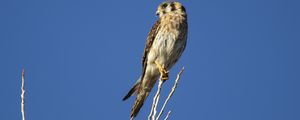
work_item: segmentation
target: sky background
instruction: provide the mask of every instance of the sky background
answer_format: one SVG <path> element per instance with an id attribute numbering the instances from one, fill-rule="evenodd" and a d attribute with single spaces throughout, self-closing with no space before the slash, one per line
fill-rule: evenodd
<path id="1" fill-rule="evenodd" d="M 155 10 L 162 0 L 115 0 L 109 1 L 88 0 L 0 0 L 0 120 L 21 120 L 20 103 L 21 70 L 25 67 L 26 91 L 26 116 L 28 120 L 124 120 L 129 119 L 130 110 L 135 98 L 133 97 L 124 102 L 121 100 L 138 78 L 141 72 L 141 59 L 147 34 L 156 19 Z M 164 99 L 167 95 L 176 75 L 182 66 L 186 68 L 179 83 L 178 87 L 166 110 L 172 110 L 170 120 L 300 120 L 300 62 L 300 13 L 300 0 L 181 0 L 187 9 L 189 26 L 188 42 L 187 47 L 181 59 L 170 72 L 170 80 L 163 86 L 162 95 Z M 145 119 L 148 115 L 154 91 L 138 115 L 137 120 Z"/>

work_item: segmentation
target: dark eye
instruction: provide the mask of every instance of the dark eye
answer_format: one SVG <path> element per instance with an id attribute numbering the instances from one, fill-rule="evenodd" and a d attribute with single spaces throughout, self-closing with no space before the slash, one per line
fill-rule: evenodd
<path id="1" fill-rule="evenodd" d="M 169 4 L 165 3 L 162 5 L 162 8 L 166 8 L 168 5 Z"/>

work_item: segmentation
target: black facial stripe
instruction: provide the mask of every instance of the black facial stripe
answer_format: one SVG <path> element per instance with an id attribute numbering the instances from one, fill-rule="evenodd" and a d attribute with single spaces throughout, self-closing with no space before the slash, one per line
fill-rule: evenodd
<path id="1" fill-rule="evenodd" d="M 185 7 L 181 6 L 182 11 L 186 12 L 186 11 Z"/>
<path id="2" fill-rule="evenodd" d="M 176 10 L 175 5 L 174 3 L 171 3 L 171 11 L 172 11 Z"/>

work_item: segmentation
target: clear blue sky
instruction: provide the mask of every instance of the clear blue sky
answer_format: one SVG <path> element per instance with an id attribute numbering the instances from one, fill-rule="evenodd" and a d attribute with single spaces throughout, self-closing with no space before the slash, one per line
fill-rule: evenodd
<path id="1" fill-rule="evenodd" d="M 0 106 L 0 120 L 20 120 L 20 77 L 22 68 L 26 69 L 26 111 L 28 120 L 125 120 L 129 118 L 130 111 L 134 98 L 124 102 L 121 100 L 139 76 L 141 71 L 141 58 L 147 33 L 157 18 L 155 12 L 158 4 L 163 1 L 151 0 L 122 0 L 116 1 L 84 0 L 0 0 L 0 7 Z M 171 120 L 178 120 L 300 120 L 300 113 L 300 62 L 300 13 L 300 0 L 182 0 L 188 12 L 189 34 L 187 48 L 179 62 L 170 72 L 171 79 L 166 83 L 162 97 L 164 97 L 173 83 L 173 78 L 183 65 L 187 67 L 176 91 L 166 110 L 172 110 Z M 148 100 L 136 119 L 145 119 L 150 109 L 150 98 Z"/>

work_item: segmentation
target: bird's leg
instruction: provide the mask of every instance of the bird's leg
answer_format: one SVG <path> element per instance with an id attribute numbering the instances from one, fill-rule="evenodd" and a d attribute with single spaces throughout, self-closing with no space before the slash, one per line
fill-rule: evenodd
<path id="1" fill-rule="evenodd" d="M 167 71 L 165 67 L 163 66 L 165 65 L 160 65 L 156 60 L 155 63 L 157 65 L 157 69 L 158 68 L 161 75 L 161 80 L 165 81 L 166 80 L 169 78 L 169 74 L 168 76 L 169 71 Z"/>

